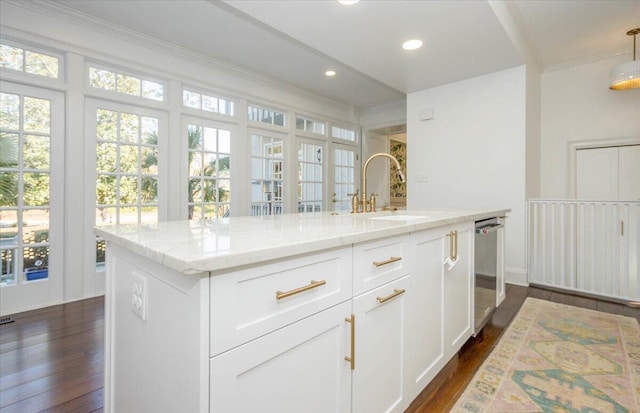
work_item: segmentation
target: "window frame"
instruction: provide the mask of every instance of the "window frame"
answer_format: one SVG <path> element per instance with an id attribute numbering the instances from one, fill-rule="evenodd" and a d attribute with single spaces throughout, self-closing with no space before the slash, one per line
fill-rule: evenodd
<path id="1" fill-rule="evenodd" d="M 3 80 L 23 79 L 33 83 L 34 87 L 41 83 L 56 84 L 60 85 L 66 82 L 66 61 L 64 53 L 55 49 L 42 47 L 25 42 L 16 41 L 0 36 L 0 44 L 22 49 L 23 51 L 23 57 L 29 51 L 54 57 L 58 59 L 58 76 L 55 78 L 26 72 L 24 69 L 25 62 L 23 62 L 23 70 L 17 70 L 9 68 L 0 68 Z"/>

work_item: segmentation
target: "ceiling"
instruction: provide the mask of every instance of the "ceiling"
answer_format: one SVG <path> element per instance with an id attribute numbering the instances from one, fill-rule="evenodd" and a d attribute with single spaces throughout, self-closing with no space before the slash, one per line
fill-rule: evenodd
<path id="1" fill-rule="evenodd" d="M 633 41 L 625 32 L 640 25 L 640 0 L 516 0 L 507 2 L 495 0 L 422 1 L 418 0 L 362 0 L 353 6 L 344 6 L 333 0 L 225 0 L 118 0 L 48 0 L 40 2 L 50 7 L 119 25 L 178 47 L 228 63 L 243 70 L 278 80 L 358 108 L 370 108 L 403 99 L 405 94 L 533 62 L 545 70 L 626 53 L 631 61 Z M 409 52 L 402 50 L 401 43 L 410 38 L 419 38 L 425 42 L 422 48 Z M 333 69 L 338 73 L 332 79 L 324 76 L 326 69 Z"/>

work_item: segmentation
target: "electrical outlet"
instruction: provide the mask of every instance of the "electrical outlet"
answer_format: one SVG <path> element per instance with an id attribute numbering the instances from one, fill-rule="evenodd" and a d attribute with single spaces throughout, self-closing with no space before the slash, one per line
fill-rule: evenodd
<path id="1" fill-rule="evenodd" d="M 133 272 L 132 287 L 132 309 L 135 314 L 144 321 L 148 320 L 147 319 L 147 310 L 148 304 L 147 289 L 147 278 L 144 276 Z"/>

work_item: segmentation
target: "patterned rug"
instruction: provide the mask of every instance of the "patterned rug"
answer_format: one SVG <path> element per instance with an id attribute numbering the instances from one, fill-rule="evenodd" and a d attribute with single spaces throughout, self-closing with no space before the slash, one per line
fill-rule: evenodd
<path id="1" fill-rule="evenodd" d="M 569 306 L 531 298 L 527 298 L 523 306 L 490 355 L 480 368 L 454 407 L 452 412 L 503 412 L 586 413 L 607 412 L 618 413 L 627 412 L 640 413 L 640 329 L 637 319 Z"/>

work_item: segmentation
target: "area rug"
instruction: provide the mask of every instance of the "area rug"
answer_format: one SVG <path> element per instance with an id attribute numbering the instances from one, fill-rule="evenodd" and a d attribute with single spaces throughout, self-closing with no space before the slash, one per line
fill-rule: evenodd
<path id="1" fill-rule="evenodd" d="M 493 413 L 502 412 L 586 413 L 607 412 L 618 413 L 627 412 L 640 413 L 640 329 L 637 319 L 528 298 L 492 352 L 480 368 L 454 407 L 453 412 Z"/>

